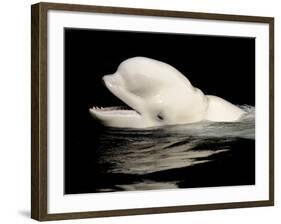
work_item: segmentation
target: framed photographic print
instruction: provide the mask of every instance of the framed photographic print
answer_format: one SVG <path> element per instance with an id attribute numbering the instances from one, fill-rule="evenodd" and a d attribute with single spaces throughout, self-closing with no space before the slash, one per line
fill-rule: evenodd
<path id="1" fill-rule="evenodd" d="M 39 221 L 50 220 L 130 215 L 263 206 L 274 205 L 274 103 L 274 18 L 263 17 L 125 8 L 48 3 L 39 3 L 32 6 L 32 200 L 31 217 Z"/>

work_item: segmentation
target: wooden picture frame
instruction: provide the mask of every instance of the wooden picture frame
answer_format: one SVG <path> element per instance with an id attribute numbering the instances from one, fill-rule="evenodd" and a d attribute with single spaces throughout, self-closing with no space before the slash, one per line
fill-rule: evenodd
<path id="1" fill-rule="evenodd" d="M 31 66 L 32 87 L 31 96 L 32 125 L 31 168 L 31 218 L 41 221 L 65 219 L 73 219 L 117 216 L 147 214 L 180 212 L 234 208 L 240 208 L 266 206 L 274 206 L 274 18 L 270 17 L 231 15 L 174 11 L 110 7 L 83 5 L 48 3 L 39 3 L 31 6 L 31 26 L 32 30 L 31 35 L 32 44 L 31 49 L 31 57 L 32 61 Z M 268 172 L 265 174 L 268 175 L 268 185 L 267 198 L 262 200 L 250 200 L 230 202 L 207 203 L 171 206 L 146 206 L 138 208 L 98 210 L 72 211 L 66 212 L 50 213 L 48 208 L 49 204 L 49 198 L 48 185 L 49 178 L 48 174 L 49 170 L 48 153 L 49 149 L 48 134 L 48 121 L 49 106 L 48 91 L 50 91 L 48 79 L 48 65 L 50 57 L 48 54 L 49 41 L 48 30 L 49 23 L 48 16 L 49 11 L 60 11 L 92 14 L 91 13 L 101 14 L 138 16 L 139 17 L 153 17 L 169 19 L 189 19 L 209 21 L 218 21 L 257 24 L 263 24 L 267 26 L 268 34 L 268 71 L 269 77 L 267 77 L 269 86 L 268 100 L 269 104 L 267 109 L 269 117 L 268 121 L 268 133 L 264 133 L 268 138 Z"/>

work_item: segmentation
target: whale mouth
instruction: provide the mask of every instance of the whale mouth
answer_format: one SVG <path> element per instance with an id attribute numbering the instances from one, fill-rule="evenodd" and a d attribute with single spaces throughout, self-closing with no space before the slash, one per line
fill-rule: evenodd
<path id="1" fill-rule="evenodd" d="M 128 106 L 107 106 L 105 107 L 93 106 L 90 110 L 91 113 L 100 113 L 116 115 L 126 115 L 135 114 L 139 114 L 139 113 Z"/>
<path id="2" fill-rule="evenodd" d="M 141 116 L 141 114 L 136 110 L 128 105 L 122 97 L 118 96 L 119 94 L 114 91 L 114 87 L 113 86 L 110 82 L 103 79 L 103 83 L 107 90 L 107 93 L 111 94 L 107 96 L 106 97 L 110 100 L 110 104 L 112 104 L 115 106 L 99 106 L 95 105 L 90 108 L 89 110 L 91 115 L 99 120 L 103 119 L 104 118 L 113 117 L 134 116 Z"/>

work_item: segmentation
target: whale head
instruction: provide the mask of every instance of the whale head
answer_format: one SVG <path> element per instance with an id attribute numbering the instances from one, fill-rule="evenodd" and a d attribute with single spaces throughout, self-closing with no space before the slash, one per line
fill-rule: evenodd
<path id="1" fill-rule="evenodd" d="M 173 67 L 163 62 L 148 58 L 142 57 L 135 57 L 126 60 L 121 63 L 114 74 L 106 75 L 103 78 L 104 83 L 108 90 L 126 104 L 129 108 L 113 107 L 98 108 L 94 107 L 90 108 L 90 114 L 97 120 L 105 126 L 114 127 L 139 128 L 145 128 L 157 126 L 172 125 L 196 122 L 204 119 L 208 100 L 201 90 L 194 88 L 186 77 Z"/>

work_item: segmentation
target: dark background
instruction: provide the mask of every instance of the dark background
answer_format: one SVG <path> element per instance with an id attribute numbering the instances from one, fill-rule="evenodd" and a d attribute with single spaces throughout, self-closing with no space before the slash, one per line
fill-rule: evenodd
<path id="1" fill-rule="evenodd" d="M 246 104 L 255 106 L 255 38 L 249 38 L 176 34 L 109 31 L 66 28 L 64 33 L 65 53 L 65 84 L 64 88 L 65 100 L 65 193 L 85 193 L 92 192 L 93 185 L 97 184 L 103 177 L 94 171 L 98 169 L 95 163 L 95 153 L 93 149 L 97 143 L 98 135 L 102 129 L 89 114 L 89 108 L 94 105 L 103 106 L 112 106 L 123 104 L 115 97 L 102 85 L 101 77 L 115 72 L 119 64 L 125 59 L 136 56 L 148 57 L 168 63 L 187 76 L 193 86 L 198 87 L 206 94 L 219 96 L 235 104 L 241 105 Z"/>

